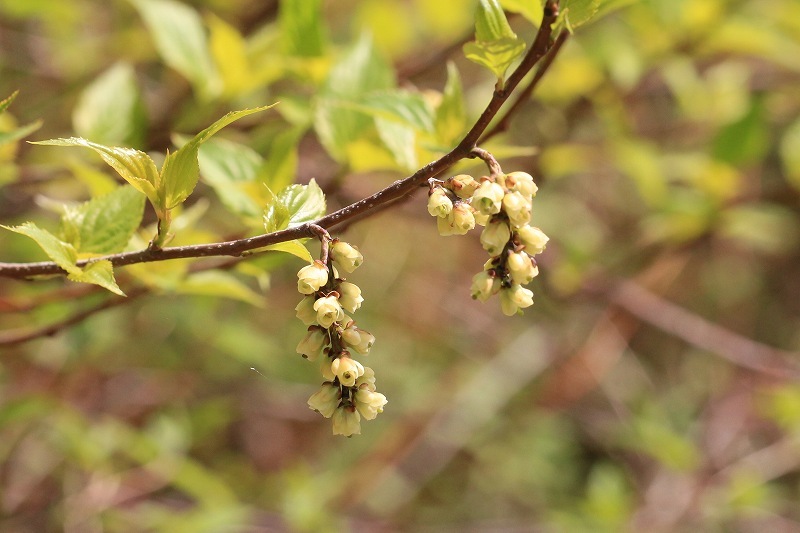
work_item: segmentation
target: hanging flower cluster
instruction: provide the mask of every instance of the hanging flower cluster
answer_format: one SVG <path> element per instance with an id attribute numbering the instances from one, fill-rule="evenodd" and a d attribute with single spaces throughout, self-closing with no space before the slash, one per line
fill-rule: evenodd
<path id="1" fill-rule="evenodd" d="M 322 374 L 325 380 L 320 389 L 309 398 L 308 407 L 333 420 L 333 434 L 348 436 L 360 433 L 361 418 L 372 420 L 382 411 L 388 399 L 376 391 L 374 371 L 351 357 L 352 352 L 367 356 L 376 338 L 370 333 L 357 327 L 355 322 L 349 315 L 359 309 L 364 299 L 358 286 L 345 280 L 339 273 L 351 274 L 363 261 L 363 257 L 356 247 L 337 239 L 331 239 L 322 229 L 322 258 L 298 271 L 298 291 L 305 296 L 296 307 L 297 317 L 308 326 L 308 332 L 297 346 L 297 352 L 312 362 L 320 360 Z"/>
<path id="2" fill-rule="evenodd" d="M 499 294 L 502 311 L 507 316 L 515 315 L 533 304 L 533 292 L 522 286 L 531 282 L 538 274 L 538 267 L 533 257 L 543 251 L 549 238 L 538 228 L 530 225 L 532 199 L 538 191 L 533 178 L 525 172 L 512 172 L 506 175 L 499 171 L 488 177 L 482 177 L 479 181 L 466 174 L 454 176 L 443 182 L 432 179 L 427 208 L 430 214 L 436 217 L 439 233 L 444 236 L 465 234 L 477 224 L 484 227 L 479 240 L 491 258 L 485 263 L 483 271 L 473 277 L 471 289 L 472 298 L 484 302 L 492 295 Z"/>

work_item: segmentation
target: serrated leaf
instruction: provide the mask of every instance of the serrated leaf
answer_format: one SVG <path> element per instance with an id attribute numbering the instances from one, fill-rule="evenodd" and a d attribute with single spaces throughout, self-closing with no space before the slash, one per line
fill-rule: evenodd
<path id="1" fill-rule="evenodd" d="M 112 145 L 117 144 L 134 145 L 138 143 L 144 128 L 144 112 L 133 68 L 130 64 L 121 62 L 116 64 L 104 72 L 83 90 L 72 116 L 74 129 L 80 136 L 104 144 Z"/>
<path id="2" fill-rule="evenodd" d="M 587 23 L 596 16 L 600 8 L 601 0 L 566 0 L 560 6 L 560 11 L 559 16 L 556 22 L 556 26 L 563 25 L 571 32 L 578 27 Z"/>
<path id="3" fill-rule="evenodd" d="M 518 13 L 531 23 L 538 27 L 541 23 L 543 15 L 543 11 L 542 2 L 538 0 L 500 0 L 500 4 L 504 10 L 514 13 Z"/>
<path id="4" fill-rule="evenodd" d="M 285 54 L 306 57 L 314 57 L 322 55 L 325 46 L 325 42 L 322 21 L 322 0 L 281 0 L 278 19 Z"/>
<path id="5" fill-rule="evenodd" d="M 293 184 L 286 188 L 277 195 L 280 203 L 285 206 L 289 214 L 288 227 L 292 227 L 321 218 L 326 212 L 326 200 L 323 192 L 314 179 L 311 179 L 308 185 Z"/>
<path id="6" fill-rule="evenodd" d="M 265 208 L 264 215 L 264 223 L 266 232 L 270 233 L 284 229 L 289 225 L 289 213 L 288 209 L 272 191 L 267 187 L 267 192 L 270 198 Z"/>
<path id="7" fill-rule="evenodd" d="M 11 95 L 0 101 L 0 113 L 5 112 L 18 95 L 19 91 L 15 90 Z"/>
<path id="8" fill-rule="evenodd" d="M 198 153 L 199 164 L 202 180 L 212 186 L 223 204 L 233 213 L 247 217 L 259 217 L 262 213 L 261 207 L 252 194 L 247 193 L 248 186 L 255 184 L 258 178 L 259 172 L 264 163 L 262 157 L 248 146 L 223 139 L 212 139 L 201 146 Z"/>
<path id="9" fill-rule="evenodd" d="M 264 307 L 264 298 L 228 272 L 213 270 L 192 274 L 176 285 L 174 289 L 176 293 L 230 298 L 242 301 L 258 307 Z"/>
<path id="10" fill-rule="evenodd" d="M 268 246 L 263 249 L 271 251 L 276 251 L 288 253 L 309 262 L 313 262 L 313 257 L 306 247 L 304 246 L 300 240 L 293 240 Z"/>
<path id="11" fill-rule="evenodd" d="M 131 186 L 121 186 L 110 193 L 93 199 L 74 208 L 69 209 L 62 220 L 62 227 L 69 226 L 68 232 L 77 235 L 72 243 L 80 254 L 95 254 L 102 255 L 116 253 L 122 251 L 140 224 L 143 216 L 144 196 Z"/>
<path id="12" fill-rule="evenodd" d="M 117 171 L 119 175 L 135 188 L 146 195 L 158 210 L 162 207 L 162 203 L 157 193 L 159 186 L 159 176 L 154 161 L 145 153 L 131 148 L 117 147 L 110 147 L 95 143 L 82 138 L 74 137 L 31 142 L 33 144 L 59 146 L 79 146 L 89 148 L 100 154 L 104 161 Z"/>
<path id="13" fill-rule="evenodd" d="M 26 222 L 20 225 L 12 227 L 3 225 L 2 227 L 6 229 L 26 236 L 34 240 L 42 249 L 53 262 L 70 274 L 81 274 L 81 269 L 76 265 L 77 259 L 77 250 L 70 244 L 61 240 L 50 232 L 37 226 L 32 222 Z"/>
<path id="14" fill-rule="evenodd" d="M 375 123 L 378 134 L 384 145 L 389 149 L 398 165 L 408 171 L 418 168 L 416 152 L 416 135 L 414 129 L 404 124 L 382 118 L 376 118 Z"/>
<path id="15" fill-rule="evenodd" d="M 176 152 L 168 154 L 161 171 L 161 184 L 163 188 L 163 194 L 165 209 L 172 209 L 186 200 L 196 186 L 199 176 L 198 149 L 203 143 L 227 125 L 246 116 L 271 108 L 276 104 L 230 112 L 199 133 Z"/>
<path id="16" fill-rule="evenodd" d="M 403 124 L 422 131 L 431 131 L 433 127 L 433 113 L 422 95 L 403 90 L 391 90 L 368 93 L 364 95 L 357 101 L 339 101 L 338 104 L 342 107 L 356 110 L 374 117 Z"/>
<path id="17" fill-rule="evenodd" d="M 124 292 L 118 287 L 113 274 L 113 267 L 110 261 L 106 260 L 102 260 L 90 263 L 76 273 L 69 272 L 68 277 L 71 281 L 95 284 L 100 286 L 120 296 L 125 296 Z"/>
<path id="18" fill-rule="evenodd" d="M 465 132 L 467 118 L 464 100 L 462 84 L 458 70 L 454 63 L 448 61 L 447 68 L 447 79 L 440 104 L 435 111 L 434 128 L 438 142 L 444 146 L 450 146 Z"/>
<path id="19" fill-rule="evenodd" d="M 221 82 L 213 63 L 201 17 L 194 9 L 182 3 L 171 0 L 130 0 L 139 12 L 154 39 L 157 50 L 165 63 L 186 77 L 198 92 L 202 98 L 208 99 L 217 96 L 221 89 Z"/>
<path id="20" fill-rule="evenodd" d="M 515 39 L 516 35 L 509 25 L 502 7 L 497 0 L 480 0 L 476 13 L 476 40 L 481 41 L 495 41 L 505 39 Z"/>
<path id="21" fill-rule="evenodd" d="M 463 47 L 463 52 L 468 59 L 491 70 L 499 80 L 504 80 L 506 71 L 516 58 L 523 54 L 525 47 L 525 42 L 516 37 L 514 38 L 504 38 L 492 41 L 478 41 L 465 43 Z"/>

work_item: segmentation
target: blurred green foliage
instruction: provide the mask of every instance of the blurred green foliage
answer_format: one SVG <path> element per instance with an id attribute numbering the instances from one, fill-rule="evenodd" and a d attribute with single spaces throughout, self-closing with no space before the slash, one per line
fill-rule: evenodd
<path id="1" fill-rule="evenodd" d="M 552 239 L 540 265 L 535 306 L 514 320 L 469 298 L 469 281 L 484 255 L 476 237 L 440 239 L 425 210 L 423 196 L 347 228 L 346 238 L 360 247 L 366 262 L 355 275 L 366 299 L 359 318 L 378 339 L 369 360 L 389 400 L 386 411 L 354 439 L 340 439 L 305 404 L 320 377 L 293 351 L 304 330 L 293 314 L 298 251 L 262 254 L 224 270 L 197 272 L 194 260 L 133 265 L 115 270 L 121 289 L 145 288 L 147 293 L 47 337 L 0 349 L 0 530 L 108 532 L 371 531 L 790 531 L 800 528 L 800 393 L 796 369 L 800 340 L 800 8 L 795 0 L 653 0 L 593 2 L 570 1 L 572 36 L 531 100 L 519 109 L 508 131 L 486 143 L 507 171 L 525 170 L 539 183 L 534 220 Z M 488 102 L 496 77 L 463 57 L 460 45 L 475 34 L 475 0 L 198 1 L 144 0 L 125 2 L 4 0 L 0 5 L 0 99 L 20 90 L 0 120 L 0 222 L 11 226 L 29 220 L 56 233 L 67 204 L 85 215 L 96 198 L 119 188 L 117 179 L 91 152 L 27 144 L 18 140 L 81 136 L 102 144 L 136 147 L 159 160 L 227 112 L 281 101 L 274 110 L 239 121 L 200 148 L 201 183 L 173 218 L 174 245 L 209 242 L 263 232 L 264 181 L 275 191 L 315 178 L 326 193 L 329 211 L 376 191 L 448 150 Z M 50 324 L 103 301 L 104 293 L 59 279 L 27 283 L 0 278 L 0 321 L 4 332 Z M 0 236 L 3 262 L 45 259 L 31 240 L 4 231 Z M 524 2 L 503 1 L 514 34 L 529 44 L 537 29 Z M 155 230 L 150 207 L 129 246 L 142 249 Z M 470 161 L 452 172 L 483 172 Z M 647 292 L 617 290 L 623 281 Z M 579 25 L 597 9 L 604 17 Z"/>

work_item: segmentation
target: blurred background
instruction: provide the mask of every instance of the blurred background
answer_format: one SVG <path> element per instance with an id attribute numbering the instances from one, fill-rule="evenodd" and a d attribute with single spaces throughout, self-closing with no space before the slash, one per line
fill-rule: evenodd
<path id="1" fill-rule="evenodd" d="M 321 381 L 317 368 L 294 353 L 305 328 L 295 317 L 297 259 L 287 254 L 263 254 L 200 279 L 191 275 L 201 262 L 176 261 L 117 269 L 117 278 L 128 300 L 64 280 L 0 281 L 0 532 L 503 531 L 800 531 L 800 4 L 793 0 L 644 0 L 603 2 L 604 16 L 576 29 L 533 97 L 487 145 L 506 171 L 527 170 L 539 184 L 533 219 L 551 238 L 533 285 L 536 303 L 521 316 L 504 318 L 495 298 L 484 304 L 469 299 L 470 280 L 486 260 L 477 235 L 439 238 L 422 194 L 340 231 L 339 235 L 362 250 L 365 264 L 351 276 L 366 298 L 357 320 L 378 339 L 367 359 L 390 403 L 352 439 L 331 436 L 331 424 L 305 405 Z M 436 150 L 418 150 L 419 161 L 391 157 L 384 145 L 367 140 L 346 154 L 333 152 L 313 128 L 313 103 L 331 67 L 364 34 L 395 71 L 398 87 L 418 89 L 435 102 L 445 86 L 448 60 L 460 71 L 467 118 L 473 122 L 491 95 L 493 76 L 463 58 L 460 45 L 473 37 L 474 0 L 345 0 L 307 3 L 309 23 L 293 26 L 288 13 L 303 2 L 195 0 L 187 3 L 1 0 L 0 5 L 0 99 L 20 90 L 8 113 L 0 116 L 0 132 L 43 120 L 29 140 L 76 135 L 163 154 L 174 131 L 192 135 L 229 110 L 281 101 L 275 112 L 248 118 L 220 134 L 236 151 L 301 184 L 315 178 L 327 193 L 329 211 L 371 194 L 436 157 Z M 58 204 L 87 200 L 115 178 L 93 153 L 21 143 L 0 146 L 0 224 L 57 224 Z M 176 244 L 201 243 L 259 233 L 229 212 L 231 201 L 208 172 L 176 222 Z M 165 51 L 160 13 L 187 50 L 210 35 L 210 63 L 192 66 Z M 0 236 L 0 261 L 46 260 L 30 240 L 5 231 Z M 510 14 L 512 28 L 530 44 L 537 29 L 524 14 Z M 470 161 L 451 172 L 484 173 Z M 47 325 L 74 322 L 44 335 Z M 523 2 L 503 2 L 518 12 Z M 35 340 L 15 342 L 31 331 Z"/>

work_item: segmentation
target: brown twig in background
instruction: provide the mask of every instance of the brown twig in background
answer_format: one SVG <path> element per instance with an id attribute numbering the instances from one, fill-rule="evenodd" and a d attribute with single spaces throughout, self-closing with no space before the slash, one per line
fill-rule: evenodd
<path id="1" fill-rule="evenodd" d="M 184 258 L 219 256 L 239 256 L 245 252 L 287 241 L 315 236 L 310 228 L 311 224 L 329 229 L 412 193 L 430 178 L 439 175 L 457 162 L 470 156 L 473 149 L 494 118 L 522 80 L 551 49 L 552 26 L 558 15 L 558 5 L 555 0 L 551 0 L 546 3 L 542 23 L 530 49 L 516 69 L 507 79 L 503 88 L 495 90 L 490 101 L 473 126 L 454 149 L 437 160 L 423 167 L 412 175 L 396 182 L 372 195 L 310 223 L 254 237 L 224 242 L 158 249 L 150 248 L 140 251 L 115 254 L 93 259 L 93 261 L 104 259 L 117 266 Z M 0 263 L 0 276 L 19 279 L 40 275 L 64 274 L 63 270 L 53 262 L 36 262 L 32 263 Z M 85 259 L 76 263 L 81 267 L 91 262 Z"/>

